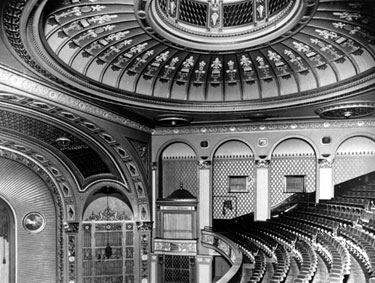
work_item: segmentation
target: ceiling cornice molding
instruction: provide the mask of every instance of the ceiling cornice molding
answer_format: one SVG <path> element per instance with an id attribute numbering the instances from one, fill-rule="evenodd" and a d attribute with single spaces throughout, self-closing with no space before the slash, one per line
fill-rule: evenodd
<path id="1" fill-rule="evenodd" d="M 70 96 L 62 91 L 58 90 L 18 72 L 7 67 L 0 63 L 0 83 L 6 86 L 25 92 L 29 93 L 43 99 L 47 99 L 48 100 L 81 112 L 87 113 L 99 118 L 105 119 L 118 124 L 147 133 L 151 133 L 151 129 L 141 124 L 113 113 L 109 111 L 93 105 L 85 101 Z"/>
<path id="2" fill-rule="evenodd" d="M 291 131 L 295 130 L 299 131 L 303 130 L 322 129 L 349 128 L 375 128 L 375 118 L 367 118 L 369 119 L 353 120 L 333 120 L 327 121 L 318 120 L 294 122 L 278 122 L 272 121 L 253 124 L 234 125 L 218 126 L 200 126 L 181 128 L 158 128 L 152 131 L 152 136 L 186 135 L 197 134 L 203 135 L 206 134 L 239 133 L 264 132 L 271 131 Z"/>

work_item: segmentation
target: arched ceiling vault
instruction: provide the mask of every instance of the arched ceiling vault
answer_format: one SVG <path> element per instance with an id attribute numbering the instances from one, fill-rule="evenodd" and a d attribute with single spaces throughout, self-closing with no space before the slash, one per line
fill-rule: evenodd
<path id="1" fill-rule="evenodd" d="M 174 116 L 185 122 L 229 121 L 234 119 L 297 118 L 303 117 L 348 118 L 373 114 L 375 109 L 373 95 L 375 83 L 375 8 L 372 1 L 298 0 L 222 0 L 218 1 L 194 0 L 65 0 L 43 1 L 37 5 L 37 1 L 10 1 L 4 8 L 5 32 L 11 46 L 20 54 L 20 46 L 31 55 L 25 61 L 35 69 L 40 65 L 43 70 L 42 75 L 56 81 L 64 81 L 77 95 L 81 95 L 121 113 L 125 108 L 150 120 L 172 121 Z M 19 23 L 19 31 L 15 26 L 17 17 L 23 19 L 25 24 Z M 21 43 L 15 40 L 18 31 Z"/>

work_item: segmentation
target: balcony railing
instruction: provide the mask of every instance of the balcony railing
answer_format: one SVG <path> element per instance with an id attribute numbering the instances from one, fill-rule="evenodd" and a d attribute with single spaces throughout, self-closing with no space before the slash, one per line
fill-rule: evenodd
<path id="1" fill-rule="evenodd" d="M 240 282 L 241 277 L 242 273 L 242 263 L 243 257 L 241 252 L 237 245 L 228 238 L 220 234 L 213 232 L 210 227 L 205 227 L 201 232 L 201 244 L 205 247 L 212 249 L 216 251 L 226 258 L 232 265 L 228 272 L 216 282 L 218 283 L 235 282 Z"/>

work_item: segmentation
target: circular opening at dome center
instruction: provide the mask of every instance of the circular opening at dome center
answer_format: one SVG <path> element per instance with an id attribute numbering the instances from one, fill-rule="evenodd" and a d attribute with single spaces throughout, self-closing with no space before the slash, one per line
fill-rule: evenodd
<path id="1" fill-rule="evenodd" d="M 303 4 L 301 0 L 193 0 L 153 0 L 150 6 L 148 19 L 149 23 L 158 34 L 172 42 L 183 46 L 202 50 L 207 49 L 220 51 L 247 48 L 267 42 L 275 38 L 289 29 L 299 20 L 302 10 Z"/>

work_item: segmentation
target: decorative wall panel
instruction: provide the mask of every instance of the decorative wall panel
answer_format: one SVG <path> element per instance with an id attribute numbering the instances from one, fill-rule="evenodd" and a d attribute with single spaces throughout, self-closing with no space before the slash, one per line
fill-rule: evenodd
<path id="1" fill-rule="evenodd" d="M 334 170 L 334 183 L 335 185 L 349 180 L 362 175 L 375 171 L 375 152 L 370 154 L 346 155 L 340 155 L 336 156 L 333 164 Z"/>
<path id="2" fill-rule="evenodd" d="M 117 283 L 123 283 L 123 278 L 127 278 L 125 282 L 134 283 L 135 274 L 134 263 L 135 252 L 134 247 L 134 223 L 119 221 L 113 221 L 109 222 L 103 221 L 93 221 L 91 222 L 84 222 L 83 227 L 83 257 L 82 266 L 84 283 L 104 283 L 108 282 Z"/>
<path id="3" fill-rule="evenodd" d="M 290 193 L 285 193 L 285 175 L 305 175 L 305 184 L 306 192 L 311 192 L 315 191 L 316 187 L 316 161 L 315 156 L 303 156 L 299 157 L 275 157 L 271 160 L 270 173 L 270 190 L 271 207 L 278 204 L 293 194 Z"/>
<path id="4" fill-rule="evenodd" d="M 198 197 L 198 176 L 197 161 L 195 157 L 188 158 L 172 158 L 174 159 L 166 158 L 163 159 L 163 198 L 167 197 L 174 191 L 178 189 L 182 188 L 188 191 L 194 196 Z"/>
<path id="5" fill-rule="evenodd" d="M 244 158 L 235 157 L 219 158 L 215 158 L 213 165 L 213 219 L 229 219 L 253 212 L 254 210 L 255 188 L 255 175 L 254 160 L 252 156 Z M 248 191 L 245 193 L 228 193 L 229 183 L 229 176 L 248 176 Z"/>

